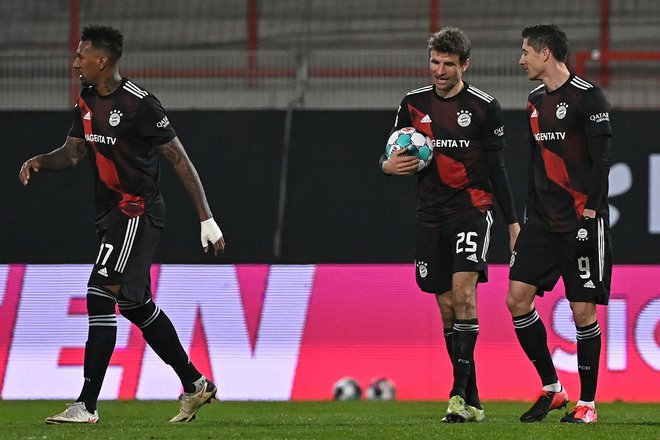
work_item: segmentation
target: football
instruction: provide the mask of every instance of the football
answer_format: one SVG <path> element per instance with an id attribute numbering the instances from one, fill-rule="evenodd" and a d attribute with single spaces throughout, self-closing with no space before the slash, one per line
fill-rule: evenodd
<path id="1" fill-rule="evenodd" d="M 390 380 L 386 378 L 379 378 L 372 381 L 366 391 L 366 395 L 367 399 L 372 400 L 391 400 L 395 399 L 396 392 L 394 383 Z"/>
<path id="2" fill-rule="evenodd" d="M 361 398 L 362 390 L 358 383 L 352 378 L 348 377 L 344 377 L 335 383 L 333 389 L 333 400 L 357 400 Z"/>
<path id="3" fill-rule="evenodd" d="M 432 159 L 433 153 L 433 144 L 430 138 L 419 131 L 412 127 L 404 127 L 393 132 L 388 139 L 385 151 L 387 158 L 395 151 L 405 148 L 408 150 L 405 155 L 411 155 L 419 158 L 420 160 L 417 171 L 420 171 L 428 166 Z"/>

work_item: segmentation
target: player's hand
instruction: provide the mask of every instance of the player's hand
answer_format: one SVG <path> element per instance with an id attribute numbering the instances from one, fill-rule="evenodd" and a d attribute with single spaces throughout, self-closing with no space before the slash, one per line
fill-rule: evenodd
<path id="1" fill-rule="evenodd" d="M 382 165 L 382 169 L 386 174 L 395 175 L 410 175 L 416 173 L 418 170 L 420 159 L 414 156 L 406 156 L 407 149 L 400 149 L 393 152 L 387 160 Z"/>
<path id="2" fill-rule="evenodd" d="M 18 177 L 20 182 L 25 186 L 29 183 L 30 175 L 31 171 L 38 172 L 41 166 L 41 160 L 39 156 L 36 156 L 24 162 L 19 172 L 19 176 Z"/>
<path id="3" fill-rule="evenodd" d="M 513 252 L 515 245 L 516 242 L 521 229 L 519 223 L 508 224 L 508 229 L 510 242 L 509 243 L 510 248 L 510 252 Z"/>
<path id="4" fill-rule="evenodd" d="M 209 247 L 208 243 L 209 241 L 213 245 L 215 257 L 222 253 L 225 247 L 225 241 L 221 230 L 213 218 L 212 217 L 201 222 L 201 241 L 204 252 L 208 252 Z"/>

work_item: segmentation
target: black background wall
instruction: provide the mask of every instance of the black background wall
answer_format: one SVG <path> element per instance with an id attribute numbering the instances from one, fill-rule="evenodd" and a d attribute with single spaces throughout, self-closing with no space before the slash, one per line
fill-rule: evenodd
<path id="1" fill-rule="evenodd" d="M 163 161 L 162 188 L 168 211 L 168 222 L 155 260 L 165 263 L 258 262 L 403 262 L 412 261 L 416 178 L 412 177 L 386 177 L 376 167 L 394 117 L 394 111 L 296 111 L 293 115 L 287 194 L 281 258 L 274 258 L 273 243 L 277 221 L 285 111 L 235 111 L 231 112 L 170 112 L 170 118 L 200 175 L 212 209 L 227 239 L 226 253 L 219 260 L 203 254 L 200 247 L 198 220 L 191 202 L 167 162 Z M 0 112 L 0 130 L 3 152 L 0 164 L 0 263 L 24 262 L 41 263 L 81 263 L 93 261 L 97 252 L 91 170 L 86 162 L 64 172 L 40 172 L 25 189 L 16 178 L 22 162 L 36 154 L 49 151 L 63 143 L 72 117 L 69 112 Z M 622 215 L 612 229 L 617 263 L 660 263 L 660 234 L 649 232 L 650 155 L 658 151 L 660 111 L 614 111 L 613 163 L 623 163 L 631 170 L 632 184 L 628 191 L 609 200 Z M 528 152 L 524 142 L 526 126 L 525 115 L 520 111 L 505 111 L 508 169 L 521 219 L 525 200 Z M 505 228 L 498 216 L 491 245 L 491 261 L 504 262 L 508 260 Z"/>

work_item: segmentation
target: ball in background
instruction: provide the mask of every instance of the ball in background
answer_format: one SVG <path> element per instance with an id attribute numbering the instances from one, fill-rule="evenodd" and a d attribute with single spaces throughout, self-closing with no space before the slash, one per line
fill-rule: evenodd
<path id="1" fill-rule="evenodd" d="M 333 389 L 333 400 L 357 400 L 361 398 L 362 390 L 357 381 L 352 378 L 348 377 L 344 377 L 335 383 Z"/>
<path id="2" fill-rule="evenodd" d="M 386 378 L 379 378 L 374 380 L 373 380 L 366 390 L 366 395 L 367 399 L 372 400 L 394 400 L 396 395 L 395 385 L 392 381 Z"/>

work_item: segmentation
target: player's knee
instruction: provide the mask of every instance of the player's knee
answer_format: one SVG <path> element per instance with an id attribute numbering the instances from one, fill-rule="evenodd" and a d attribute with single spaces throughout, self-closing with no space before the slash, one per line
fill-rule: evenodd
<path id="1" fill-rule="evenodd" d="M 506 305 L 513 317 L 523 315 L 529 312 L 533 309 L 534 298 L 536 294 L 535 288 L 533 286 L 529 286 L 529 288 L 521 283 L 511 282 L 508 294 L 506 300 Z"/>
<path id="2" fill-rule="evenodd" d="M 143 329 L 152 323 L 156 319 L 160 312 L 160 308 L 150 300 L 143 304 L 120 300 L 119 303 L 119 310 L 124 317 L 141 329 Z"/>
<path id="3" fill-rule="evenodd" d="M 110 318 L 115 315 L 115 306 L 117 302 L 112 293 L 102 287 L 103 286 L 89 285 L 86 298 L 87 311 L 90 318 L 90 323 L 97 317 L 104 316 Z"/>
<path id="4" fill-rule="evenodd" d="M 570 304 L 573 314 L 574 319 L 576 326 L 581 327 L 586 326 L 591 324 L 597 320 L 596 307 L 594 303 L 584 302 L 571 302 Z"/>

